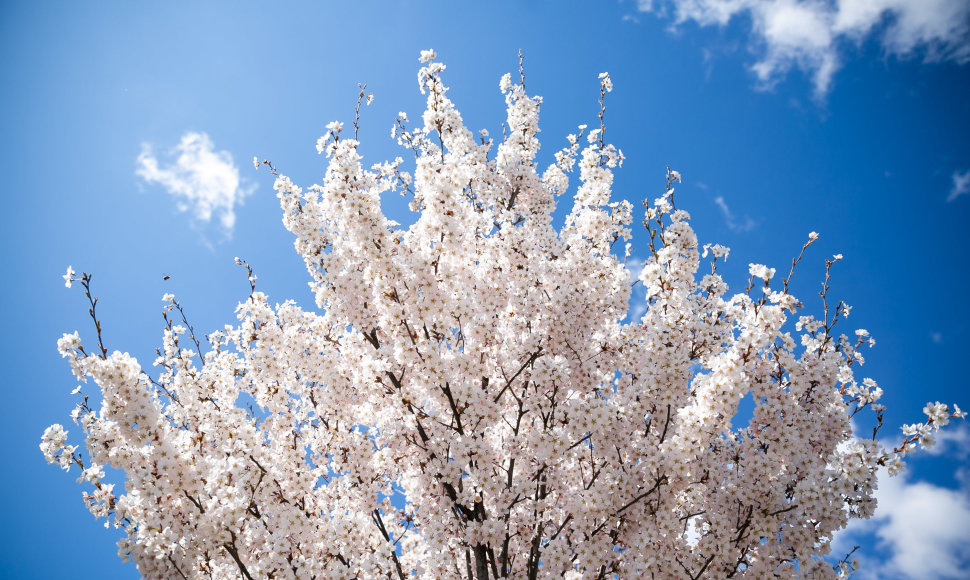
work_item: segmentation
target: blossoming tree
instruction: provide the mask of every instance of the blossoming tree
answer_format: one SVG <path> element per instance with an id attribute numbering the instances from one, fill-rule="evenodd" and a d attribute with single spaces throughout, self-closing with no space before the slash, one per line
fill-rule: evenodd
<path id="1" fill-rule="evenodd" d="M 91 378 L 101 391 L 100 409 L 84 397 L 71 416 L 85 431 L 86 455 L 57 424 L 46 430 L 41 447 L 48 461 L 77 468 L 94 489 L 83 496 L 91 512 L 126 531 L 118 550 L 149 578 L 614 578 L 836 577 L 852 571 L 849 561 L 825 562 L 833 533 L 854 518 L 872 515 L 876 469 L 900 470 L 902 457 L 961 410 L 929 404 L 925 422 L 906 427 L 904 444 L 894 450 L 853 436 L 849 418 L 868 406 L 881 420 L 880 390 L 872 380 L 854 378 L 868 333 L 837 334 L 849 307 L 829 302 L 827 267 L 821 317 L 795 316 L 802 306 L 772 269 L 752 263 L 746 292 L 730 296 L 717 268 L 729 251 L 720 245 L 699 247 L 687 212 L 674 206 L 678 172 L 668 170 L 666 192 L 646 205 L 647 259 L 635 282 L 623 263 L 631 252 L 632 205 L 609 199 L 614 171 L 625 158 L 604 136 L 602 100 L 612 88 L 608 74 L 600 75 L 600 127 L 568 136 L 568 145 L 542 173 L 536 166 L 539 100 L 506 75 L 501 82 L 508 114 L 501 144 L 467 130 L 440 77 L 445 68 L 426 50 L 418 77 L 428 104 L 420 127 L 400 113 L 393 134 L 414 159 L 412 173 L 400 158 L 364 169 L 355 139 L 334 122 L 317 146 L 330 159 L 323 184 L 300 189 L 269 164 L 284 216 L 309 271 L 319 313 L 305 311 L 289 301 L 272 307 L 249 269 L 252 293 L 238 308 L 239 325 L 209 334 L 203 349 L 173 296 L 164 296 L 166 327 L 153 378 L 130 355 L 105 349 L 87 274 L 66 273 L 66 284 L 83 284 L 96 324 L 98 347 L 86 351 L 75 332 L 57 342 L 81 382 Z M 383 215 L 379 196 L 390 189 L 408 195 L 417 219 L 406 229 Z M 563 227 L 555 229 L 551 215 L 577 168 L 579 184 Z M 634 283 L 647 291 L 642 318 L 625 323 Z M 124 472 L 124 491 L 107 481 L 106 464 Z M 749 394 L 754 413 L 738 417 L 739 400 Z"/>

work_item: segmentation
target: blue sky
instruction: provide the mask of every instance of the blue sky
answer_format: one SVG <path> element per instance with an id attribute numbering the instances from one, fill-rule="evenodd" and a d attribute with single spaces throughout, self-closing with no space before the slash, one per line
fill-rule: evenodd
<path id="1" fill-rule="evenodd" d="M 398 110 L 417 118 L 423 108 L 415 77 L 419 50 L 433 47 L 447 67 L 446 82 L 469 127 L 500 135 L 504 104 L 497 85 L 502 74 L 517 69 L 517 49 L 525 51 L 528 92 L 544 96 L 540 137 L 546 162 L 578 124 L 596 121 L 599 72 L 610 71 L 616 89 L 608 96 L 607 135 L 628 157 L 616 180 L 615 197 L 638 201 L 662 192 L 666 164 L 684 174 L 677 204 L 690 212 L 702 243 L 721 243 L 733 248 L 724 273 L 739 291 L 751 261 L 785 270 L 811 230 L 821 234 L 795 277 L 794 293 L 814 310 L 825 257 L 841 252 L 832 291 L 854 307 L 849 323 L 870 330 L 877 341 L 864 370 L 886 390 L 886 441 L 895 441 L 899 424 L 921 420 L 924 402 L 939 400 L 969 408 L 966 335 L 970 330 L 966 253 L 970 239 L 970 6 L 963 0 L 675 0 L 481 2 L 319 2 L 89 3 L 8 3 L 0 20 L 2 135 L 0 156 L 6 169 L 3 218 L 4 394 L 1 429 L 6 511 L 0 576 L 14 578 L 136 578 L 136 570 L 115 557 L 117 533 L 102 528 L 85 510 L 73 476 L 46 464 L 37 446 L 44 428 L 57 421 L 78 432 L 69 419 L 75 382 L 54 346 L 61 334 L 78 329 L 90 342 L 93 333 L 81 292 L 65 289 L 60 277 L 68 266 L 92 273 L 107 345 L 150 362 L 161 335 L 160 297 L 167 291 L 178 295 L 197 330 L 207 332 L 233 322 L 234 305 L 248 294 L 248 282 L 232 258 L 240 255 L 256 268 L 261 288 L 277 301 L 292 298 L 311 308 L 305 271 L 282 224 L 269 173 L 252 169 L 252 156 L 270 159 L 300 184 L 320 179 L 325 165 L 313 146 L 330 120 L 352 121 L 358 81 L 376 96 L 361 118 L 362 153 L 375 163 L 400 154 L 388 133 Z M 907 474 L 881 486 L 881 511 L 839 538 L 839 548 L 859 544 L 871 578 L 970 578 L 970 429 L 960 423 L 947 432 L 936 451 L 913 460 Z"/>

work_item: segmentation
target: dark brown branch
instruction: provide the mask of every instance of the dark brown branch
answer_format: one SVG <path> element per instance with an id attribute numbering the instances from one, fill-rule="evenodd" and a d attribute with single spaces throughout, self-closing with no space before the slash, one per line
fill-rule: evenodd
<path id="1" fill-rule="evenodd" d="M 183 490 L 184 495 L 199 509 L 200 513 L 205 513 L 204 509 L 200 502 L 191 496 L 187 491 Z"/>
<path id="2" fill-rule="evenodd" d="M 738 532 L 736 536 L 733 540 L 733 544 L 737 547 L 740 543 L 744 537 L 748 527 L 750 527 L 753 510 L 753 506 L 748 506 L 747 511 L 745 518 L 743 522 L 739 522 L 738 528 Z"/>
<path id="3" fill-rule="evenodd" d="M 169 561 L 174 568 L 178 573 L 184 580 L 188 580 L 187 576 L 183 573 L 177 564 L 172 557 L 170 553 L 167 557 Z"/>
<path id="4" fill-rule="evenodd" d="M 526 568 L 527 570 L 527 576 L 529 580 L 536 580 L 538 576 L 539 568 L 540 551 L 541 541 L 541 527 L 536 523 L 534 535 L 532 539 L 529 556 Z"/>
<path id="5" fill-rule="evenodd" d="M 511 378 L 507 380 L 506 384 L 496 396 L 493 401 L 497 403 L 500 399 L 502 395 L 511 385 L 519 375 L 541 355 L 543 350 L 541 345 L 535 352 L 531 354 L 527 361 L 523 363 L 516 373 Z"/>
<path id="6" fill-rule="evenodd" d="M 787 512 L 791 511 L 797 508 L 797 504 L 792 504 L 785 508 L 777 510 L 773 512 L 768 513 L 765 515 L 771 516 L 775 516 Z"/>
<path id="7" fill-rule="evenodd" d="M 573 517 L 573 514 L 568 514 L 552 536 L 550 537 L 550 541 L 555 540 L 565 527 L 569 523 Z"/>
<path id="8" fill-rule="evenodd" d="M 497 579 L 501 577 L 498 570 L 495 555 L 493 550 L 490 545 L 486 545 L 486 551 L 488 556 L 488 560 L 491 567 L 493 577 Z"/>
<path id="9" fill-rule="evenodd" d="M 628 503 L 614 512 L 614 517 L 619 515 L 639 501 L 657 491 L 661 485 L 667 482 L 666 476 L 661 476 L 651 488 L 630 500 Z"/>
<path id="10" fill-rule="evenodd" d="M 372 513 L 372 517 L 379 530 L 386 541 L 391 542 L 391 539 L 382 520 L 381 515 L 378 509 L 374 509 Z M 405 580 L 405 574 L 404 574 L 395 550 L 392 544 L 391 551 L 391 556 L 394 563 L 400 580 Z"/>
<path id="11" fill-rule="evenodd" d="M 665 421 L 664 428 L 659 441 L 662 444 L 665 440 L 667 433 L 671 417 L 671 406 L 669 403 L 667 406 L 667 415 Z"/>
<path id="12" fill-rule="evenodd" d="M 456 424 L 455 429 L 459 434 L 464 435 L 464 433 L 461 421 L 461 416 L 454 399 L 450 387 L 450 385 L 447 381 L 445 385 L 442 389 L 447 398 Z"/>
<path id="13" fill-rule="evenodd" d="M 179 312 L 183 322 L 187 327 L 190 339 L 193 341 L 196 347 L 196 353 L 202 364 L 205 362 L 202 354 L 202 350 L 200 342 L 194 333 L 194 326 L 188 322 L 187 317 L 181 305 L 176 299 L 172 303 Z"/>
<path id="14" fill-rule="evenodd" d="M 571 445 L 565 450 L 569 451 L 591 438 L 592 432 L 588 433 L 582 438 Z"/>
<path id="15" fill-rule="evenodd" d="M 488 567 L 486 547 L 482 544 L 477 544 L 474 548 L 476 580 L 489 580 L 489 576 Z"/>
<path id="16" fill-rule="evenodd" d="M 226 543 L 223 544 L 223 548 L 229 553 L 236 563 L 242 575 L 248 580 L 254 580 L 246 567 L 239 557 L 238 551 L 235 546 L 235 533 L 229 532 L 232 534 L 233 542 L 232 544 Z"/>
<path id="17" fill-rule="evenodd" d="M 520 186 L 515 186 L 512 191 L 509 198 L 507 203 L 506 210 L 511 210 L 520 191 Z"/>
<path id="18" fill-rule="evenodd" d="M 679 558 L 676 559 L 677 563 L 681 565 L 681 566 L 689 576 L 691 580 L 696 580 L 700 579 L 713 560 L 715 556 L 711 554 L 706 560 L 701 568 L 697 574 L 692 574 L 690 570 L 683 564 Z"/>
<path id="19" fill-rule="evenodd" d="M 369 334 L 364 332 L 361 332 L 368 341 L 375 349 L 375 350 L 380 348 L 380 344 L 377 335 L 377 328 L 373 328 Z"/>
<path id="20" fill-rule="evenodd" d="M 102 330 L 100 322 L 96 316 L 96 305 L 99 299 L 91 295 L 90 289 L 91 275 L 84 273 L 80 280 L 85 291 L 85 294 L 88 299 L 90 304 L 89 313 L 95 324 L 99 348 L 101 352 L 100 357 L 106 360 L 107 350 L 103 345 L 102 336 Z"/>

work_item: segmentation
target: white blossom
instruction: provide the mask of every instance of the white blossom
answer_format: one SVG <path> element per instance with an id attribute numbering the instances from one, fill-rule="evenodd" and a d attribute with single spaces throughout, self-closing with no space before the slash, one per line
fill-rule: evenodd
<path id="1" fill-rule="evenodd" d="M 749 274 L 753 277 L 760 278 L 766 282 L 767 282 L 775 275 L 775 268 L 768 268 L 767 266 L 760 264 L 749 264 Z"/>
<path id="2" fill-rule="evenodd" d="M 72 356 L 77 349 L 81 346 L 81 342 L 79 334 L 76 331 L 70 334 L 65 333 L 57 342 L 57 349 L 63 358 L 64 357 Z"/>
<path id="3" fill-rule="evenodd" d="M 606 92 L 612 92 L 613 86 L 610 76 L 608 72 L 599 73 L 599 77 L 601 84 L 602 89 Z"/>
<path id="4" fill-rule="evenodd" d="M 512 89 L 511 73 L 505 73 L 500 80 L 500 90 L 503 94 L 508 92 Z"/>

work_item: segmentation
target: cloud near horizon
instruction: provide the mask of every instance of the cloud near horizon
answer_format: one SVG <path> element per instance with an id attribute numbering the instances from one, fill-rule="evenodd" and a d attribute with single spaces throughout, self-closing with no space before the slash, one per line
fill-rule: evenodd
<path id="1" fill-rule="evenodd" d="M 957 468 L 955 475 L 962 485 L 957 490 L 922 481 L 913 481 L 908 472 L 892 478 L 882 469 L 879 474 L 879 486 L 875 493 L 879 506 L 870 520 L 852 520 L 846 529 L 836 534 L 833 544 L 833 556 L 840 556 L 862 541 L 873 542 L 889 557 L 881 557 L 875 554 L 866 555 L 866 549 L 859 557 L 862 564 L 860 572 L 852 577 L 861 580 L 948 580 L 965 579 L 970 565 L 970 483 L 966 468 Z M 930 455 L 943 455 L 958 464 L 964 464 L 970 452 L 970 429 L 965 425 L 949 427 L 939 432 L 936 446 L 930 450 Z"/>
<path id="2" fill-rule="evenodd" d="M 812 76 L 816 98 L 823 98 L 830 91 L 834 76 L 841 66 L 846 45 L 858 46 L 871 37 L 876 37 L 885 54 L 905 58 L 922 55 L 924 62 L 952 61 L 962 65 L 970 61 L 970 3 L 966 0 L 638 0 L 638 10 L 670 18 L 674 29 L 691 20 L 700 26 L 725 26 L 733 19 L 748 17 L 752 44 L 760 59 L 751 66 L 761 88 L 770 88 L 795 67 Z"/>
<path id="3" fill-rule="evenodd" d="M 203 132 L 187 132 L 182 137 L 180 143 L 168 152 L 172 162 L 166 166 L 161 166 L 150 144 L 143 143 L 141 152 L 137 159 L 136 174 L 149 183 L 160 183 L 176 200 L 178 211 L 190 211 L 194 220 L 207 225 L 215 214 L 226 237 L 230 237 L 235 223 L 235 206 L 255 190 L 255 186 L 244 184 L 230 153 L 224 150 L 217 151 L 208 135 Z"/>

